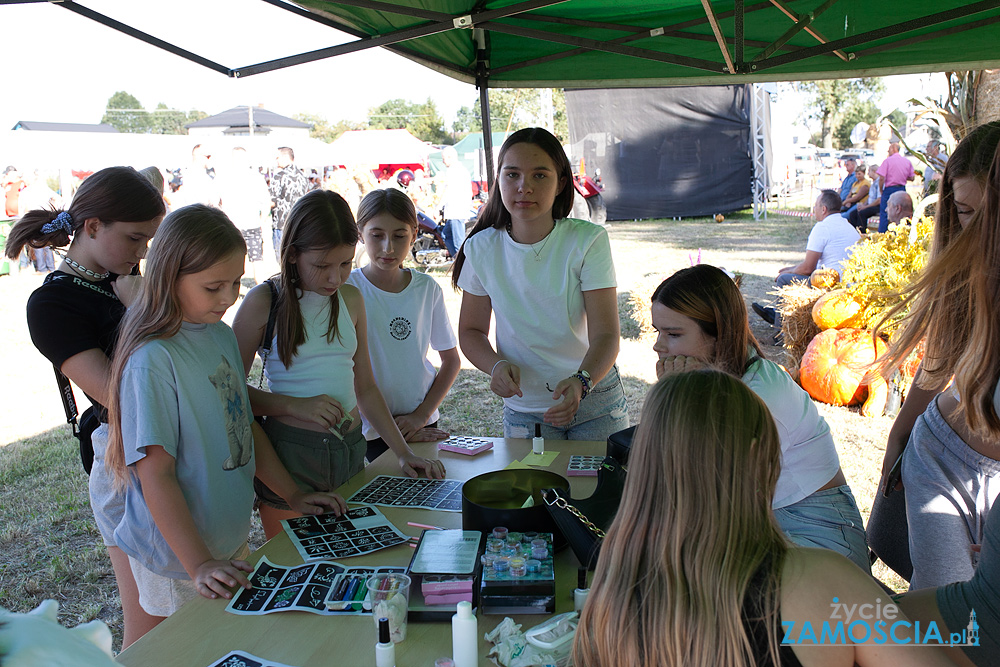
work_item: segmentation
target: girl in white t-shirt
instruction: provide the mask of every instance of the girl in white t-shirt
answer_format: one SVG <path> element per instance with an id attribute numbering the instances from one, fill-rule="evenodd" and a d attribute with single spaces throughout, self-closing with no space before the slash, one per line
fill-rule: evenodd
<path id="1" fill-rule="evenodd" d="M 374 380 L 368 352 L 365 306 L 359 290 L 346 283 L 352 267 L 359 232 L 347 202 L 332 191 L 316 190 L 301 197 L 292 207 L 281 239 L 281 276 L 252 289 L 243 301 L 233 323 L 245 369 L 250 367 L 255 354 L 260 353 L 270 392 L 249 388 L 254 414 L 267 416 L 264 427 L 279 457 L 300 487 L 318 491 L 333 491 L 363 469 L 366 447 L 360 415 L 361 411 L 397 456 L 405 474 L 415 477 L 421 471 L 434 479 L 445 476 L 441 461 L 417 457 L 404 440 Z M 273 490 L 258 482 L 255 486 L 264 533 L 269 538 L 282 530 L 280 520 L 295 516 Z M 263 341 L 272 305 L 272 287 L 276 292 L 273 335 L 270 341 Z"/>
<path id="2" fill-rule="evenodd" d="M 848 557 L 867 573 L 870 569 L 864 525 L 851 490 L 840 467 L 838 453 L 829 427 L 806 392 L 778 365 L 763 358 L 758 344 L 749 328 L 746 307 L 738 287 L 726 273 L 714 266 L 699 264 L 677 272 L 660 284 L 652 295 L 651 319 L 658 336 L 653 348 L 658 355 L 657 376 L 710 365 L 739 378 L 765 402 L 775 420 L 781 443 L 781 468 L 772 502 L 776 522 L 790 540 L 801 546 L 828 548 Z"/>
<path id="3" fill-rule="evenodd" d="M 497 184 L 500 196 L 492 195 L 454 262 L 453 284 L 464 291 L 459 324 L 459 340 L 466 358 L 491 377 L 491 390 L 504 399 L 504 437 L 529 438 L 538 424 L 543 424 L 544 438 L 604 441 L 610 434 L 629 426 L 623 387 L 615 365 L 620 338 L 614 268 L 606 229 L 587 222 L 565 217 L 572 208 L 574 189 L 570 165 L 558 139 L 542 128 L 527 128 L 510 135 L 499 152 Z M 496 350 L 489 339 L 491 316 L 496 315 Z"/>
<path id="4" fill-rule="evenodd" d="M 297 487 L 252 418 L 239 352 L 232 330 L 220 320 L 238 296 L 246 246 L 242 235 L 221 210 L 198 204 L 173 211 L 161 225 L 147 260 L 145 278 L 136 303 L 131 306 L 122 322 L 110 372 L 109 437 L 106 464 L 125 493 L 125 514 L 113 533 L 117 545 L 128 554 L 142 607 L 157 623 L 195 596 L 231 598 L 230 588 L 237 584 L 250 588 L 246 575 L 252 569 L 244 559 L 254 498 L 253 478 L 264 480 L 299 513 L 318 514 L 329 508 L 339 513 L 347 508 L 337 494 L 305 493 Z"/>
<path id="5" fill-rule="evenodd" d="M 434 279 L 426 274 L 402 268 L 417 236 L 418 223 L 414 204 L 403 192 L 391 188 L 369 192 L 358 206 L 358 226 L 370 262 L 362 268 L 353 270 L 347 282 L 361 291 L 366 307 L 370 356 L 375 379 L 403 437 L 411 443 L 446 439 L 449 434 L 437 428 L 438 408 L 450 389 L 461 366 L 456 337 L 445 306 L 442 291 Z M 366 458 L 371 462 L 388 448 L 385 442 L 365 419 L 365 436 L 368 441 Z M 427 357 L 429 348 L 437 349 L 442 367 L 437 372 Z"/>

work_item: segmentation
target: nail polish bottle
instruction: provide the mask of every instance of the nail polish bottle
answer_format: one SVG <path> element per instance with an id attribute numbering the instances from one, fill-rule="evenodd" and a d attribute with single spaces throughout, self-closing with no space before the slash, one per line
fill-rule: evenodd
<path id="1" fill-rule="evenodd" d="M 541 424 L 536 423 L 534 437 L 532 441 L 532 450 L 534 454 L 544 454 L 544 440 L 541 434 Z"/>
<path id="2" fill-rule="evenodd" d="M 587 586 L 587 568 L 579 568 L 578 573 L 578 583 L 577 588 L 573 590 L 574 606 L 574 610 L 578 613 L 582 612 L 583 607 L 589 594 L 589 589 Z"/>
<path id="3" fill-rule="evenodd" d="M 389 623 L 387 618 L 379 618 L 378 630 L 379 640 L 375 646 L 376 667 L 395 667 L 395 646 L 390 637 L 390 632 Z"/>

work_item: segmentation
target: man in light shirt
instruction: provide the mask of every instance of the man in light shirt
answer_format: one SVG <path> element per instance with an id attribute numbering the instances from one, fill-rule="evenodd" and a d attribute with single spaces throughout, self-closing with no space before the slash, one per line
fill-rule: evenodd
<path id="1" fill-rule="evenodd" d="M 859 232 L 840 213 L 842 202 L 838 193 L 833 190 L 823 190 L 815 202 L 812 213 L 817 222 L 811 231 L 807 240 L 805 257 L 799 264 L 781 268 L 775 280 L 777 287 L 783 287 L 796 282 L 807 283 L 812 272 L 818 268 L 831 268 L 840 272 L 844 261 L 849 255 L 853 246 L 860 238 Z M 752 303 L 753 310 L 766 321 L 776 326 L 780 326 L 780 321 L 774 308 L 765 307 L 757 303 Z"/>

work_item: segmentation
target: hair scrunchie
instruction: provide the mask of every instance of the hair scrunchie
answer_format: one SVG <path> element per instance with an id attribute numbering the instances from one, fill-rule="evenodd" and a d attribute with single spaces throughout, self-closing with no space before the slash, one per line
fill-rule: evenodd
<path id="1" fill-rule="evenodd" d="M 40 232 L 47 234 L 60 231 L 64 231 L 68 234 L 72 233 L 73 226 L 73 222 L 72 218 L 68 212 L 63 211 L 58 214 L 54 220 L 43 225 Z"/>

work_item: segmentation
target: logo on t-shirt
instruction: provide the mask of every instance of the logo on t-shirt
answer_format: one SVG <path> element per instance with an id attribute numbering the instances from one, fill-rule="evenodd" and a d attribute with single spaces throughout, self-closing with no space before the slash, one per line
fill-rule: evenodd
<path id="1" fill-rule="evenodd" d="M 412 329 L 410 322 L 406 319 L 402 317 L 396 317 L 390 322 L 389 327 L 390 335 L 394 338 L 401 341 L 406 339 L 410 336 Z"/>

